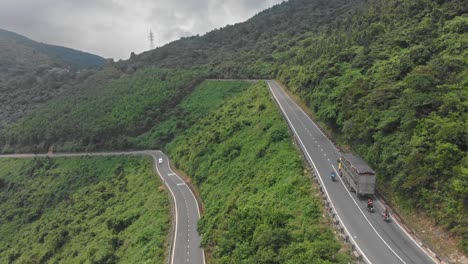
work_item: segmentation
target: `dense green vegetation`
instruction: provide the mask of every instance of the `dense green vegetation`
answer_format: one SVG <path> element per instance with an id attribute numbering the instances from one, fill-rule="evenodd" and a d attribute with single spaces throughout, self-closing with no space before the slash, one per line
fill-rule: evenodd
<path id="1" fill-rule="evenodd" d="M 199 230 L 203 237 L 202 245 L 212 253 L 212 263 L 348 263 L 347 257 L 339 251 L 341 247 L 322 218 L 321 203 L 314 195 L 309 178 L 304 175 L 303 163 L 291 141 L 287 127 L 269 96 L 265 83 L 260 82 L 204 118 L 168 145 L 168 149 L 177 166 L 190 174 L 198 187 L 205 206 L 205 211 L 199 224 Z"/>
<path id="2" fill-rule="evenodd" d="M 200 64 L 218 65 L 217 73 L 219 77 L 238 78 L 256 78 L 270 76 L 275 76 L 265 66 L 273 66 L 274 62 L 271 54 L 275 51 L 287 51 L 290 46 L 282 46 L 283 42 L 293 45 L 289 40 L 294 37 L 309 32 L 317 32 L 320 27 L 329 24 L 346 15 L 363 1 L 357 0 L 290 0 L 263 11 L 245 22 L 216 29 L 202 36 L 195 36 L 183 38 L 151 51 L 134 56 L 127 61 L 120 62 L 117 67 L 124 69 L 133 68 L 142 68 L 150 66 L 175 68 L 184 67 L 189 68 Z"/>
<path id="3" fill-rule="evenodd" d="M 170 70 L 149 68 L 140 71 L 131 76 L 110 82 L 100 89 L 89 89 L 85 92 L 72 97 L 53 101 L 46 106 L 22 119 L 0 135 L 0 145 L 4 145 L 2 152 L 15 151 L 46 151 L 48 147 L 54 144 L 57 150 L 64 151 L 90 150 L 108 148 L 118 149 L 131 147 L 129 138 L 138 136 L 146 132 L 163 120 L 168 119 L 173 109 L 188 95 L 207 73 L 205 68 L 186 70 Z"/>
<path id="4" fill-rule="evenodd" d="M 73 158 L 0 159 L 0 238 L 0 263 L 163 263 L 165 259 L 170 222 L 170 204 L 168 194 L 161 188 L 161 183 L 153 171 L 152 159 L 135 157 L 85 157 Z"/>
<path id="5" fill-rule="evenodd" d="M 98 86 L 100 82 L 121 76 L 121 72 L 109 65 L 97 71 L 97 67 L 104 66 L 105 60 L 98 56 L 61 47 L 48 45 L 34 41 L 14 33 L 0 29 L 0 129 L 13 122 L 54 98 L 64 96 L 89 86 Z"/>
<path id="6" fill-rule="evenodd" d="M 252 84 L 242 81 L 209 81 L 207 80 L 202 83 L 188 96 L 179 104 L 176 106 L 164 117 L 168 118 L 158 124 L 146 133 L 133 140 L 135 145 L 142 148 L 151 149 L 161 148 L 170 141 L 177 135 L 189 128 L 200 119 L 211 112 L 216 110 L 230 98 L 246 90 Z"/>
<path id="7" fill-rule="evenodd" d="M 336 133 L 340 141 L 350 145 L 376 168 L 379 175 L 379 186 L 387 186 L 379 189 L 391 197 L 394 203 L 408 210 L 422 210 L 430 215 L 440 224 L 462 237 L 462 247 L 468 252 L 468 160 L 467 153 L 468 131 L 468 16 L 462 15 L 468 7 L 459 1 L 386 1 L 371 3 L 336 27 L 333 35 L 312 35 L 299 41 L 299 45 L 287 51 L 295 57 L 280 67 L 278 76 L 291 90 L 300 95 L 321 120 L 325 121 Z M 274 57 L 282 58 L 282 53 L 275 53 Z"/>
<path id="8" fill-rule="evenodd" d="M 83 94 L 77 78 L 73 78 L 70 84 L 58 86 L 65 91 L 76 90 L 76 94 L 65 100 L 55 102 L 0 132 L 0 146 L 3 151 L 42 150 L 53 144 L 67 150 L 105 148 L 162 147 L 208 112 L 188 111 L 178 104 L 189 94 L 197 81 L 189 81 L 206 77 L 249 78 L 277 78 L 303 99 L 319 119 L 328 125 L 338 142 L 348 145 L 370 163 L 378 172 L 379 186 L 389 186 L 381 190 L 392 202 L 408 212 L 423 212 L 461 238 L 461 247 L 468 253 L 468 224 L 467 220 L 468 174 L 467 144 L 468 140 L 468 76 L 468 6 L 464 0 L 378 0 L 374 1 L 318 0 L 291 0 L 260 13 L 246 22 L 212 31 L 203 36 L 184 38 L 152 51 L 133 56 L 129 60 L 110 65 L 103 71 L 84 77 L 90 87 Z M 100 86 L 93 85 L 93 81 L 120 77 L 124 75 L 120 80 Z M 2 93 L 10 94 L 12 90 L 2 90 L 0 101 L 9 102 Z M 10 106 L 7 117 L 16 115 L 15 106 Z M 147 67 L 169 67 L 177 70 L 151 69 Z M 162 78 L 161 72 L 166 72 L 170 78 Z M 41 94 L 39 101 L 50 98 Z M 140 108 L 140 100 L 148 107 Z M 178 100 L 165 100 L 174 97 Z M 115 88 L 117 96 L 112 95 Z"/>

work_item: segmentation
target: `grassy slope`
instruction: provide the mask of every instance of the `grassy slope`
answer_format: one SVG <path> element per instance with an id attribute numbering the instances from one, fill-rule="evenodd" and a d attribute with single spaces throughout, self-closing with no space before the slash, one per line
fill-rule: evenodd
<path id="1" fill-rule="evenodd" d="M 200 223 L 199 228 L 203 236 L 203 244 L 212 254 L 212 263 L 347 263 L 346 257 L 338 252 L 340 247 L 321 215 L 321 203 L 314 196 L 309 179 L 304 174 L 304 167 L 301 159 L 291 142 L 286 125 L 269 97 L 265 83 L 259 83 L 239 96 L 231 100 L 217 111 L 208 115 L 169 145 L 168 149 L 177 166 L 193 176 L 194 181 L 200 189 L 202 199 L 206 209 Z"/>
<path id="2" fill-rule="evenodd" d="M 138 72 L 134 75 L 110 82 L 99 90 L 91 89 L 82 94 L 49 103 L 35 112 L 27 116 L 0 134 L 0 145 L 3 145 L 3 151 L 45 151 L 50 145 L 56 145 L 56 150 L 65 151 L 91 150 L 107 148 L 112 149 L 131 148 L 130 139 L 146 132 L 152 127 L 167 119 L 172 110 L 192 91 L 194 87 L 207 73 L 207 69 L 177 70 L 170 70 L 149 68 Z"/>
<path id="3" fill-rule="evenodd" d="M 435 222 L 461 237 L 461 246 L 468 251 L 467 207 L 468 187 L 467 129 L 468 117 L 466 111 L 468 99 L 467 88 L 467 6 L 463 0 L 434 1 L 430 0 L 326 1 L 291 0 L 270 10 L 263 12 L 248 22 L 214 31 L 203 37 L 187 38 L 115 65 L 126 72 L 151 65 L 181 67 L 210 63 L 219 77 L 277 77 L 296 93 L 302 97 L 321 120 L 327 123 L 343 142 L 350 145 L 378 170 L 379 186 L 389 186 L 385 190 L 395 205 L 410 213 L 423 212 L 430 215 Z M 122 140 L 113 141 L 114 146 L 126 146 L 125 135 Z M 27 134 L 16 138 L 28 142 Z M 335 19 L 350 11 L 350 17 Z"/>
<path id="4" fill-rule="evenodd" d="M 95 263 L 110 263 L 116 261 L 123 263 L 164 263 L 166 250 L 166 241 L 170 225 L 169 198 L 166 192 L 157 189 L 162 185 L 153 173 L 151 158 L 125 157 L 92 157 L 94 158 L 20 159 L 0 159 L 0 237 L 0 263 L 6 263 L 14 260 L 18 263 L 76 263 L 90 262 Z"/>
<path id="5" fill-rule="evenodd" d="M 178 105 L 168 113 L 165 120 L 154 126 L 151 130 L 135 139 L 136 143 L 139 147 L 152 149 L 156 148 L 160 148 L 173 139 L 174 137 L 190 127 L 200 119 L 212 111 L 218 108 L 226 102 L 230 98 L 246 90 L 251 84 L 241 81 L 213 81 L 207 80 L 202 83 L 187 97 Z"/>

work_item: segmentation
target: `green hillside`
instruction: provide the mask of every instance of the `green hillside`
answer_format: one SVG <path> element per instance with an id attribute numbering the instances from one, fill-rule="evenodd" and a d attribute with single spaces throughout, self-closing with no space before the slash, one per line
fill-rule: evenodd
<path id="1" fill-rule="evenodd" d="M 0 39 L 5 40 L 9 40 L 14 41 L 16 45 L 20 45 L 28 47 L 34 50 L 38 53 L 45 55 L 58 62 L 77 69 L 96 68 L 102 66 L 106 63 L 106 60 L 100 56 L 81 51 L 55 45 L 51 45 L 35 41 L 23 36 L 16 33 L 1 29 L 0 30 Z"/>
<path id="2" fill-rule="evenodd" d="M 0 29 L 0 129 L 31 112 L 51 99 L 69 95 L 91 85 L 96 86 L 103 80 L 107 80 L 120 76 L 110 65 L 101 70 L 106 61 L 98 56 L 62 47 L 39 43 L 15 33 Z M 100 71 L 96 72 L 99 67 Z"/>
<path id="3" fill-rule="evenodd" d="M 334 22 L 341 17 L 345 17 L 364 1 L 360 0 L 290 0 L 263 11 L 245 22 L 216 29 L 202 36 L 195 36 L 183 38 L 151 51 L 143 53 L 118 64 L 123 68 L 139 68 L 151 66 L 176 68 L 183 67 L 188 68 L 202 64 L 219 65 L 218 72 L 219 77 L 243 78 L 258 78 L 260 73 L 264 70 L 262 65 L 255 65 L 257 60 L 261 59 L 272 60 L 271 54 L 275 51 L 289 49 L 279 46 L 284 42 L 288 42 L 292 38 L 313 32 L 320 32 L 321 28 Z M 260 77 L 273 76 L 270 71 L 266 74 Z"/>
<path id="4" fill-rule="evenodd" d="M 264 83 L 256 84 L 240 81 L 204 81 L 178 105 L 171 108 L 172 112 L 148 133 L 132 139 L 146 147 L 172 141 L 169 149 L 176 148 L 176 153 L 194 157 L 199 155 L 199 149 L 191 148 L 194 144 L 214 150 L 213 156 L 201 156 L 192 163 L 179 163 L 184 157 L 176 157 L 177 165 L 193 173 L 197 186 L 202 187 L 202 197 L 206 210 L 200 227 L 205 226 L 203 244 L 216 255 L 213 259 L 222 263 L 262 261 L 259 263 L 286 263 L 288 257 L 295 263 L 309 263 L 320 259 L 324 263 L 347 263 L 348 258 L 322 217 L 321 202 L 315 198 L 301 161 L 290 140 L 286 125 L 268 95 L 268 91 Z M 81 221 L 72 221 L 62 215 L 62 205 L 48 204 L 49 199 L 57 202 L 71 196 L 78 187 L 77 196 L 86 192 L 90 200 L 109 195 L 113 198 L 119 195 L 124 180 L 119 174 L 122 170 L 130 174 L 144 163 L 127 162 L 124 158 L 87 158 L 68 163 L 69 159 L 46 159 L 24 162 L 17 160 L 0 161 L 0 167 L 4 170 L 3 189 L 14 181 L 29 185 L 31 189 L 20 190 L 33 193 L 31 197 L 35 202 L 25 210 L 33 211 L 32 226 L 38 214 L 39 221 L 50 219 L 61 219 L 54 222 L 68 232 L 78 228 Z M 95 219 L 95 212 L 101 207 L 84 209 L 81 202 L 65 210 L 75 219 L 80 212 L 90 217 L 90 223 L 103 224 L 87 231 L 96 233 L 96 241 L 109 245 L 102 248 L 84 245 L 95 245 L 88 235 L 76 234 L 77 238 L 70 238 L 69 232 L 64 239 L 66 244 L 58 248 L 33 244 L 31 250 L 19 251 L 23 242 L 29 240 L 36 240 L 44 231 L 31 233 L 19 240 L 11 235 L 15 228 L 31 230 L 28 221 L 18 219 L 3 227 L 9 242 L 4 256 L 17 259 L 20 263 L 32 257 L 49 258 L 53 261 L 80 262 L 84 257 L 80 255 L 74 256 L 75 251 L 94 252 L 90 258 L 99 263 L 120 262 L 136 263 L 136 252 L 145 252 L 149 246 L 158 247 L 156 254 L 160 257 L 165 248 L 162 238 L 158 235 L 146 248 L 123 231 L 118 237 L 109 231 L 112 224 L 126 222 L 138 209 L 125 213 L 116 204 L 116 209 L 106 210 Z M 221 252 L 214 249 L 220 247 L 227 249 L 234 246 L 234 241 L 239 241 L 243 247 L 255 242 L 254 249 L 248 252 L 231 251 Z M 161 235 L 170 227 L 165 216 L 148 228 Z M 11 204 L 24 198 L 22 192 L 12 197 L 8 199 L 4 211 L 8 215 L 18 214 Z M 195 164 L 205 164 L 208 157 L 210 161 L 220 159 L 216 166 L 209 170 L 193 170 Z M 236 226 L 237 220 L 228 218 L 243 215 L 245 210 L 250 216 L 243 223 L 251 227 Z M 199 175 L 214 175 L 209 182 L 220 184 L 211 186 L 207 190 Z M 233 173 L 239 174 L 238 181 L 224 183 L 221 179 Z M 131 250 L 123 246 L 114 249 L 115 244 L 120 245 L 122 240 L 133 242 Z M 119 199 L 119 204 L 127 208 L 135 202 L 133 197 L 130 201 Z M 145 196 L 148 191 L 140 185 L 135 185 L 135 190 Z M 46 187 L 53 180 L 53 187 L 46 190 L 38 189 L 35 195 L 36 186 Z M 244 171 L 240 170 L 244 162 L 249 165 L 258 164 Z M 135 235 L 138 242 L 147 232 L 139 231 Z M 138 183 L 143 183 L 153 179 L 141 176 Z M 160 195 L 154 186 L 145 186 L 151 189 L 154 195 Z M 256 179 L 250 179 L 257 171 L 261 172 Z M 231 226 L 231 230 L 220 230 L 225 225 Z M 144 76 L 154 76 L 145 71 L 139 80 Z M 74 114 L 67 117 L 74 119 L 81 114 Z M 248 153 L 245 159 L 235 157 Z M 237 206 L 243 211 L 230 211 Z M 243 195 L 233 200 L 241 190 Z M 101 184 L 106 186 L 103 196 Z M 233 240 L 222 240 L 225 235 Z M 266 223 L 257 228 L 259 221 Z M 181 73 L 171 72 L 179 78 Z M 200 139 L 207 137 L 201 146 Z M 94 122 L 101 122 L 102 115 Z M 33 179 L 41 179 L 37 184 Z M 52 228 L 46 224 L 45 230 Z M 50 207 L 60 209 L 46 210 Z M 63 173 L 66 177 L 58 178 Z"/>
<path id="5" fill-rule="evenodd" d="M 48 158 L 26 159 L 0 159 L 0 238 L 0 263 L 163 263 L 166 258 L 167 239 L 170 227 L 170 205 L 168 193 L 160 188 L 162 184 L 153 171 L 153 160 L 149 158 L 129 157 L 86 157 L 82 158 Z"/>
<path id="6" fill-rule="evenodd" d="M 130 139 L 131 145 L 139 148 L 148 149 L 152 149 L 163 148 L 166 144 L 170 142 L 178 135 L 198 122 L 200 119 L 214 111 L 215 111 L 231 98 L 245 91 L 245 90 L 253 84 L 242 81 L 213 81 L 205 80 L 195 88 L 193 92 L 186 97 L 181 103 L 171 109 L 171 110 L 160 123 L 156 123 L 149 131 L 135 138 Z"/>
<path id="7" fill-rule="evenodd" d="M 172 70 L 148 68 L 140 71 L 131 76 L 124 77 L 106 84 L 98 89 L 89 89 L 72 97 L 53 101 L 10 127 L 0 138 L 0 142 L 4 146 L 3 151 L 7 152 L 12 150 L 25 152 L 36 151 L 45 151 L 54 144 L 56 151 L 69 151 L 107 149 L 119 149 L 133 147 L 129 139 L 143 134 L 169 117 L 174 109 L 194 88 L 201 80 L 207 76 L 207 70 L 203 68 L 190 70 Z"/>
<path id="8" fill-rule="evenodd" d="M 467 144 L 468 140 L 468 53 L 468 6 L 464 0 L 377 0 L 373 1 L 317 0 L 291 0 L 260 13 L 246 22 L 217 29 L 202 36 L 188 37 L 112 65 L 83 77 L 87 81 L 85 86 L 76 78 L 70 78 L 62 93 L 67 99 L 45 100 L 42 107 L 32 114 L 19 114 L 17 119 L 7 116 L 10 124 L 0 131 L 0 147 L 2 151 L 44 150 L 53 145 L 62 150 L 162 147 L 193 125 L 201 125 L 195 121 L 210 113 L 188 115 L 182 102 L 203 78 L 276 78 L 295 94 L 302 98 L 315 117 L 345 149 L 358 153 L 377 170 L 380 191 L 403 213 L 426 217 L 460 241 L 460 248 L 468 253 L 468 224 L 467 220 L 468 182 Z M 181 164 L 191 173 L 197 172 L 187 162 Z M 171 150 L 177 149 L 176 143 L 171 143 Z M 227 119 L 238 119 L 225 113 Z M 8 96 L 12 91 L 2 90 Z"/>
<path id="9" fill-rule="evenodd" d="M 344 253 L 340 253 L 340 245 L 322 217 L 321 201 L 316 196 L 316 191 L 311 189 L 311 181 L 304 172 L 303 162 L 289 136 L 287 126 L 270 97 L 265 82 L 259 82 L 228 102 L 216 111 L 206 116 L 168 145 L 168 150 L 176 165 L 193 177 L 193 181 L 200 190 L 201 198 L 205 206 L 205 211 L 199 224 L 199 229 L 203 238 L 202 244 L 212 256 L 212 263 L 348 263 L 349 259 Z"/>
<path id="10" fill-rule="evenodd" d="M 370 4 L 336 28 L 333 36 L 313 35 L 300 41 L 287 52 L 294 55 L 293 59 L 279 66 L 278 78 L 295 93 L 301 97 L 320 120 L 324 121 L 342 144 L 349 145 L 377 169 L 378 175 L 378 189 L 390 198 L 392 203 L 406 212 L 423 212 L 429 215 L 440 225 L 461 236 L 462 247 L 468 252 L 468 206 L 468 159 L 467 155 L 468 127 L 468 19 L 466 13 L 468 6 L 460 1 L 387 1 Z M 278 52 L 277 57 L 286 56 Z"/>

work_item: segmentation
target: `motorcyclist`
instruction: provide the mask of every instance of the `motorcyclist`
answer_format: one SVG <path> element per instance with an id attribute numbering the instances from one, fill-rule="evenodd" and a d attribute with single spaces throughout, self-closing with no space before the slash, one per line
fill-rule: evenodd
<path id="1" fill-rule="evenodd" d="M 330 176 L 334 182 L 336 175 L 334 171 L 333 170 L 330 174 Z"/>
<path id="2" fill-rule="evenodd" d="M 389 213 L 388 208 L 385 208 L 383 214 L 384 218 L 388 218 L 389 217 Z"/>
<path id="3" fill-rule="evenodd" d="M 372 209 L 373 207 L 373 201 L 370 197 L 367 201 L 367 207 L 368 209 Z"/>

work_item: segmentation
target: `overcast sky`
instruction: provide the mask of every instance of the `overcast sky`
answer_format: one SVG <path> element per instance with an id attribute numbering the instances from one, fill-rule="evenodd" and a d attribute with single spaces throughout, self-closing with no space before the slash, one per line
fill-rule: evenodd
<path id="1" fill-rule="evenodd" d="M 0 28 L 12 31 L 41 42 L 69 47 L 93 53 L 108 58 L 127 59 L 132 51 L 139 53 L 149 49 L 150 45 L 148 38 L 151 29 L 155 36 L 155 46 L 159 46 L 181 37 L 205 33 L 215 28 L 244 21 L 260 11 L 284 0 L 0 0 Z"/>

